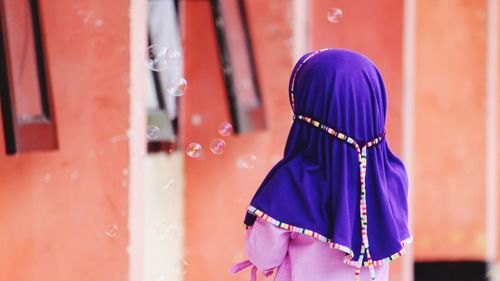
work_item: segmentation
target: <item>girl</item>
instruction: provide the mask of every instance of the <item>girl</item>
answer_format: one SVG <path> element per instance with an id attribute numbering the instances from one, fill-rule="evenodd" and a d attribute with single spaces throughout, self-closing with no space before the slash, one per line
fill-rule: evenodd
<path id="1" fill-rule="evenodd" d="M 352 51 L 336 49 L 325 49 L 309 53 L 300 58 L 293 70 L 289 86 L 289 93 L 294 120 L 285 149 L 284 158 L 270 171 L 253 198 L 247 210 L 245 221 L 247 228 L 246 247 L 249 260 L 232 267 L 234 273 L 252 265 L 252 280 L 256 280 L 256 270 L 260 270 L 267 276 L 276 270 L 275 281 L 388 280 L 388 263 L 403 254 L 405 246 L 413 240 L 408 228 L 407 194 L 408 190 L 407 175 L 403 164 L 391 151 L 385 139 L 385 123 L 387 103 L 383 80 L 376 66 L 364 56 Z"/>

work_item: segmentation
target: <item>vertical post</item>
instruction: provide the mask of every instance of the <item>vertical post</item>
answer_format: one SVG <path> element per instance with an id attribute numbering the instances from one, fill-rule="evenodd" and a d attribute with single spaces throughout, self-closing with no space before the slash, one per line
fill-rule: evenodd
<path id="1" fill-rule="evenodd" d="M 293 60 L 296 60 L 302 55 L 310 49 L 310 39 L 308 34 L 310 34 L 309 29 L 310 5 L 310 1 L 306 0 L 293 0 L 293 27 L 292 25 L 293 33 L 293 48 L 292 52 Z"/>
<path id="2" fill-rule="evenodd" d="M 416 4 L 416 0 L 404 0 L 403 23 L 403 84 L 403 95 L 402 99 L 403 107 L 403 127 L 402 131 L 403 149 L 403 157 L 407 170 L 409 179 L 409 192 L 408 196 L 409 212 L 409 221 L 410 229 L 413 229 L 413 188 L 415 187 L 413 179 L 413 165 L 414 153 L 413 155 L 415 122 L 414 123 L 415 109 L 415 48 Z M 403 264 L 401 274 L 401 281 L 412 281 L 414 278 L 414 268 L 413 245 L 409 244 L 406 253 L 403 257 Z"/>
<path id="3" fill-rule="evenodd" d="M 498 53 L 500 51 L 498 47 L 498 23 L 499 9 L 498 0 L 488 0 L 487 31 L 486 93 L 486 103 L 485 105 L 487 118 L 486 119 L 486 210 L 486 253 L 487 271 L 491 274 L 495 272 L 494 267 L 498 249 L 498 220 L 497 195 L 496 173 L 498 170 L 497 161 L 498 153 L 496 144 L 497 128 L 497 120 L 498 116 L 497 112 L 498 78 L 498 64 L 499 60 Z"/>
<path id="4" fill-rule="evenodd" d="M 147 29 L 146 24 L 147 4 L 147 0 L 130 0 L 129 47 L 130 62 L 129 67 L 129 107 L 130 113 L 129 134 L 129 169 L 130 173 L 129 196 L 129 244 L 128 248 L 129 258 L 129 280 L 134 281 L 140 281 L 144 280 L 143 275 L 144 268 L 143 264 L 144 240 L 144 195 L 143 184 L 144 180 L 142 155 L 145 153 L 146 145 L 145 133 L 146 129 L 146 109 L 144 92 L 145 86 L 146 71 L 143 63 L 145 50 L 147 43 Z"/>

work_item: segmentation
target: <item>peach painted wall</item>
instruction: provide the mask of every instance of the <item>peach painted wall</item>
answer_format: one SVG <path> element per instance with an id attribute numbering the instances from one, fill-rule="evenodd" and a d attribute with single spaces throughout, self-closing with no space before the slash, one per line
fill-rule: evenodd
<path id="1" fill-rule="evenodd" d="M 202 144 L 205 149 L 205 156 L 201 159 L 185 158 L 186 181 L 185 224 L 186 229 L 185 246 L 186 260 L 190 263 L 185 279 L 189 281 L 208 280 L 248 280 L 248 275 L 244 273 L 234 276 L 228 275 L 228 270 L 231 265 L 246 258 L 244 250 L 244 237 L 245 231 L 242 224 L 248 203 L 265 175 L 283 153 L 285 141 L 292 119 L 287 93 L 288 80 L 292 66 L 290 46 L 285 44 L 292 34 L 285 15 L 291 12 L 291 1 L 279 1 L 280 5 L 268 0 L 252 0 L 247 2 L 250 25 L 265 110 L 267 126 L 265 130 L 225 138 L 227 145 L 227 151 L 221 155 L 212 155 L 208 148 L 211 140 L 218 136 L 217 129 L 220 122 L 229 120 L 228 106 L 223 89 L 222 71 L 219 63 L 209 1 L 184 1 L 183 12 L 185 30 L 184 39 L 186 66 L 186 78 L 190 84 L 188 92 L 181 100 L 182 106 L 182 122 L 184 145 L 194 141 Z M 246 154 L 254 154 L 257 158 L 254 169 L 237 169 L 236 164 L 237 159 Z M 202 122 L 199 127 L 191 125 L 192 114 L 201 114 Z"/>
<path id="2" fill-rule="evenodd" d="M 0 275 L 2 280 L 128 280 L 128 257 L 126 249 L 128 242 L 128 144 L 127 133 L 129 113 L 128 79 L 129 73 L 129 10 L 128 1 L 108 1 L 92 0 L 80 1 L 47 0 L 40 1 L 48 58 L 57 122 L 59 149 L 55 151 L 30 153 L 5 157 L 3 133 L 0 137 L 0 267 Z M 105 235 L 108 224 L 118 225 L 117 235 L 111 238 Z"/>
<path id="3" fill-rule="evenodd" d="M 387 122 L 386 126 L 389 144 L 392 150 L 397 154 L 401 155 L 402 117 L 402 93 L 402 53 L 403 5 L 402 1 L 393 0 L 373 1 L 340 1 L 334 5 L 331 1 L 315 0 L 311 2 L 311 37 L 313 49 L 330 48 L 345 48 L 359 51 L 373 60 L 380 70 L 385 82 L 388 98 Z M 327 12 L 333 8 L 340 8 L 343 12 L 343 18 L 337 23 L 332 23 L 327 20 Z"/>
<path id="4" fill-rule="evenodd" d="M 486 110 L 485 106 L 486 58 L 486 9 L 487 1 L 434 1 L 417 1 L 416 51 L 415 158 L 414 162 L 415 186 L 415 253 L 417 261 L 485 259 L 485 176 Z"/>

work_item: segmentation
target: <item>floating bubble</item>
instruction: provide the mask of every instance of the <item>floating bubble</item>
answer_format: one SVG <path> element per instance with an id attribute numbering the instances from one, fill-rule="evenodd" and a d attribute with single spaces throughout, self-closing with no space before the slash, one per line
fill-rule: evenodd
<path id="1" fill-rule="evenodd" d="M 178 230 L 177 226 L 171 223 L 161 223 L 157 228 L 156 232 L 161 240 L 170 239 L 177 239 L 179 236 Z"/>
<path id="2" fill-rule="evenodd" d="M 178 268 L 177 271 L 182 274 L 186 274 L 188 269 L 189 264 L 188 263 L 185 259 L 184 261 L 179 262 Z"/>
<path id="3" fill-rule="evenodd" d="M 222 154 L 225 150 L 226 146 L 226 144 L 222 139 L 216 138 L 218 139 L 215 139 L 211 142 L 210 149 L 212 152 L 213 153 L 218 155 Z"/>
<path id="4" fill-rule="evenodd" d="M 147 127 L 147 131 L 146 136 L 148 139 L 153 140 L 158 138 L 160 134 L 160 128 L 154 125 L 151 125 Z"/>
<path id="5" fill-rule="evenodd" d="M 168 67 L 168 48 L 164 46 L 153 44 L 146 49 L 145 59 L 145 63 L 148 68 L 153 71 L 162 71 L 167 69 Z"/>
<path id="6" fill-rule="evenodd" d="M 239 168 L 250 169 L 254 168 L 255 166 L 256 160 L 256 156 L 252 154 L 248 154 L 243 156 L 238 159 L 237 164 Z"/>
<path id="7" fill-rule="evenodd" d="M 178 66 L 180 63 L 182 59 L 181 53 L 179 51 L 170 49 L 167 52 L 167 63 L 168 67 Z"/>
<path id="8" fill-rule="evenodd" d="M 169 190 L 175 187 L 175 180 L 171 179 L 169 179 L 165 185 L 162 186 L 163 190 Z"/>
<path id="9" fill-rule="evenodd" d="M 196 143 L 190 143 L 187 148 L 187 155 L 192 158 L 197 158 L 201 157 L 202 153 L 202 147 L 200 144 Z"/>
<path id="10" fill-rule="evenodd" d="M 327 17 L 330 22 L 335 23 L 339 22 L 343 16 L 343 12 L 341 9 L 337 8 L 333 8 L 329 10 L 327 14 Z"/>
<path id="11" fill-rule="evenodd" d="M 73 171 L 70 175 L 70 179 L 73 181 L 77 180 L 79 177 L 79 172 L 77 171 Z"/>
<path id="12" fill-rule="evenodd" d="M 114 224 L 111 224 L 106 226 L 105 233 L 108 237 L 115 237 L 118 233 L 118 226 Z"/>
<path id="13" fill-rule="evenodd" d="M 231 135 L 233 130 L 233 126 L 228 122 L 224 122 L 220 124 L 218 128 L 218 133 L 223 136 L 227 136 Z"/>
<path id="14" fill-rule="evenodd" d="M 158 278 L 153 281 L 167 281 L 168 279 L 166 275 L 162 275 L 158 276 Z"/>
<path id="15" fill-rule="evenodd" d="M 197 126 L 201 125 L 202 121 L 202 118 L 200 114 L 197 113 L 192 115 L 191 120 L 192 125 Z"/>
<path id="16" fill-rule="evenodd" d="M 167 92 L 172 96 L 176 96 L 176 97 L 184 95 L 187 89 L 187 81 L 183 78 L 181 78 L 176 84 L 171 87 L 167 88 Z"/>

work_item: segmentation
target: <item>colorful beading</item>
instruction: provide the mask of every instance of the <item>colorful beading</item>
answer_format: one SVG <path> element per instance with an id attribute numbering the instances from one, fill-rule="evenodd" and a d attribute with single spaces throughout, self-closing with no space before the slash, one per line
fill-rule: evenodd
<path id="1" fill-rule="evenodd" d="M 356 263 L 355 280 L 358 281 L 361 268 L 363 264 L 364 255 L 366 254 L 367 264 L 370 271 L 371 279 L 375 281 L 375 276 L 374 263 L 371 257 L 368 240 L 368 223 L 366 197 L 366 186 L 365 182 L 366 174 L 367 156 L 366 149 L 380 142 L 385 136 L 385 131 L 378 137 L 368 142 L 364 146 L 360 146 L 354 139 L 323 124 L 318 121 L 306 116 L 300 115 L 294 115 L 294 119 L 298 119 L 310 124 L 323 130 L 329 134 L 353 146 L 357 150 L 360 173 L 360 184 L 361 188 L 360 205 L 360 216 L 361 226 L 362 244 L 360 252 L 360 257 Z M 290 99 L 293 112 L 296 114 L 295 107 L 295 101 L 294 92 L 297 75 L 300 71 L 304 64 L 308 62 L 312 57 L 327 49 L 321 49 L 310 54 L 301 62 L 293 76 L 290 89 Z"/>
<path id="2" fill-rule="evenodd" d="M 294 74 L 292 79 L 290 91 L 290 97 L 292 110 L 295 112 L 294 103 L 294 95 L 295 83 L 297 75 L 304 64 L 311 58 L 317 54 L 323 51 L 328 50 L 328 48 L 324 49 L 322 49 L 314 52 L 306 57 L 297 68 L 297 69 Z"/>
<path id="3" fill-rule="evenodd" d="M 247 212 L 260 218 L 265 221 L 283 229 L 290 231 L 307 235 L 315 238 L 323 242 L 327 243 L 330 248 L 332 248 L 343 251 L 353 257 L 353 251 L 349 247 L 336 243 L 324 236 L 318 233 L 308 229 L 298 227 L 281 222 L 271 217 L 265 213 L 252 206 L 247 207 Z"/>
<path id="4" fill-rule="evenodd" d="M 375 280 L 375 275 L 374 262 L 371 257 L 368 239 L 368 223 L 366 197 L 366 182 L 365 184 L 367 165 L 367 148 L 371 147 L 381 142 L 385 136 L 385 130 L 381 135 L 374 139 L 369 141 L 363 146 L 361 146 L 352 138 L 343 133 L 337 131 L 309 117 L 301 115 L 297 115 L 293 117 L 296 119 L 301 120 L 316 127 L 341 140 L 346 142 L 351 145 L 357 150 L 360 173 L 360 190 L 361 194 L 360 199 L 360 215 L 361 227 L 362 245 L 359 258 L 356 264 L 355 280 L 359 280 L 360 271 L 363 264 L 364 255 L 366 254 L 367 263 L 366 263 L 369 268 L 372 280 Z"/>
<path id="5" fill-rule="evenodd" d="M 327 243 L 329 247 L 339 250 L 347 254 L 343 261 L 346 264 L 352 266 L 357 266 L 359 265 L 358 261 L 353 261 L 353 251 L 348 247 L 335 242 L 331 239 L 328 239 L 324 236 L 311 230 L 298 227 L 281 222 L 271 217 L 262 211 L 250 205 L 247 209 L 248 213 L 260 218 L 267 222 L 272 224 L 285 230 L 304 234 L 315 238 L 323 242 Z M 401 243 L 402 249 L 388 257 L 381 259 L 373 261 L 373 266 L 379 266 L 390 262 L 398 258 L 404 254 L 406 246 L 410 244 L 414 240 L 411 236 L 410 238 L 402 241 Z M 368 262 L 365 262 L 359 266 L 365 267 L 369 266 Z M 252 228 L 249 225 L 243 224 L 246 229 Z"/>

